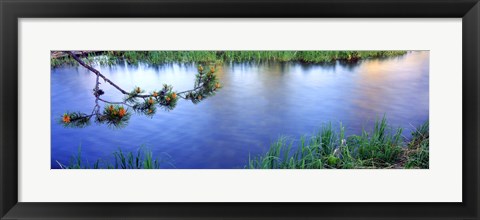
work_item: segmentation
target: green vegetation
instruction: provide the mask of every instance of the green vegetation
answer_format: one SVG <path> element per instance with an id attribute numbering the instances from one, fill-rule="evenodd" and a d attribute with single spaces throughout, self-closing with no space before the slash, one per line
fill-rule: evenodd
<path id="1" fill-rule="evenodd" d="M 281 61 L 279 62 L 297 61 L 309 63 L 316 63 L 331 62 L 337 60 L 343 60 L 352 61 L 360 59 L 395 56 L 406 54 L 406 51 L 226 51 L 224 52 L 220 52 L 219 60 L 226 61 L 242 62 L 245 61 Z"/>
<path id="2" fill-rule="evenodd" d="M 361 59 L 397 56 L 405 54 L 407 51 L 97 51 L 82 53 L 82 60 L 87 63 L 92 62 L 96 62 L 102 65 L 112 65 L 122 61 L 125 61 L 131 64 L 136 64 L 140 62 L 144 62 L 150 64 L 157 64 L 175 62 L 213 62 L 217 63 L 230 62 L 270 61 L 278 61 L 280 62 L 295 61 L 310 63 L 320 63 L 331 62 L 336 60 L 355 61 Z M 51 58 L 51 66 L 54 67 L 65 64 L 79 65 L 70 56 L 62 56 L 60 52 L 52 52 L 60 55 Z"/>
<path id="3" fill-rule="evenodd" d="M 124 152 L 120 149 L 113 153 L 113 164 L 108 160 L 97 159 L 92 165 L 86 160 L 82 157 L 81 150 L 80 146 L 77 154 L 72 157 L 67 165 L 63 164 L 58 161 L 56 161 L 61 169 L 160 169 L 162 164 L 166 164 L 174 168 L 174 165 L 170 162 L 170 158 L 167 154 L 165 158 L 160 160 L 154 159 L 151 151 L 141 146 L 136 152 Z"/>
<path id="4" fill-rule="evenodd" d="M 323 126 L 320 132 L 308 138 L 302 137 L 295 148 L 292 146 L 294 142 L 283 137 L 273 143 L 265 154 L 250 158 L 246 168 L 255 169 L 321 169 L 325 168 L 346 169 L 377 168 L 420 168 L 424 169 L 429 167 L 429 125 L 428 121 L 418 128 L 412 134 L 412 140 L 405 145 L 401 137 L 402 129 L 389 129 L 385 117 L 382 120 L 376 121 L 373 131 L 369 133 L 363 130 L 361 135 L 353 135 L 345 138 L 344 128 L 341 124 L 338 132 L 335 131 L 330 124 Z"/>
<path id="5" fill-rule="evenodd" d="M 429 168 L 429 122 L 427 121 L 414 132 L 412 134 L 412 141 L 408 145 L 408 149 L 406 152 L 408 160 L 406 162 L 405 167 L 408 168 L 418 168 L 416 167 L 425 168 Z"/>

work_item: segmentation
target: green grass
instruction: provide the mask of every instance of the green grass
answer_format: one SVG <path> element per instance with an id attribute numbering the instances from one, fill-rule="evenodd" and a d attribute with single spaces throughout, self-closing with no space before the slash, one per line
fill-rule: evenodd
<path id="1" fill-rule="evenodd" d="M 166 155 L 168 157 L 161 160 L 153 158 L 152 152 L 148 149 L 144 147 L 140 147 L 137 151 L 133 152 L 124 152 L 120 149 L 117 151 L 113 152 L 112 157 L 106 160 L 98 159 L 93 162 L 91 165 L 88 160 L 82 157 L 81 147 L 79 147 L 77 154 L 72 156 L 68 164 L 63 164 L 58 161 L 56 161 L 58 165 L 61 169 L 160 169 L 162 164 L 166 164 L 169 166 L 174 167 L 170 161 L 170 157 Z"/>
<path id="2" fill-rule="evenodd" d="M 415 130 L 412 134 L 412 141 L 408 145 L 408 149 L 406 152 L 406 157 L 408 158 L 405 165 L 406 168 L 429 168 L 429 123 L 427 122 Z"/>
<path id="3" fill-rule="evenodd" d="M 319 132 L 308 137 L 304 136 L 293 146 L 294 141 L 282 137 L 272 144 L 268 150 L 263 154 L 249 158 L 246 168 L 253 169 L 321 169 L 325 168 L 346 169 L 373 168 L 428 168 L 428 134 L 429 126 L 428 121 L 412 133 L 412 140 L 405 143 L 401 135 L 403 133 L 401 128 L 393 129 L 388 127 L 385 117 L 375 122 L 374 129 L 370 132 L 363 130 L 360 135 L 353 135 L 345 137 L 344 127 L 341 124 L 338 129 L 334 129 L 331 124 L 324 125 Z"/>
<path id="4" fill-rule="evenodd" d="M 405 54 L 407 51 L 99 51 L 91 52 L 81 58 L 86 62 L 96 62 L 102 65 L 112 65 L 122 61 L 125 61 L 131 64 L 136 64 L 140 62 L 144 62 L 150 64 L 157 64 L 175 62 L 214 62 L 218 63 L 229 62 L 245 62 L 276 61 L 281 62 L 296 61 L 308 63 L 320 63 L 331 62 L 337 60 L 355 61 L 361 59 L 397 56 Z M 51 66 L 54 67 L 64 64 L 69 64 L 78 65 L 74 60 L 68 57 L 62 57 L 60 58 L 51 58 Z"/>

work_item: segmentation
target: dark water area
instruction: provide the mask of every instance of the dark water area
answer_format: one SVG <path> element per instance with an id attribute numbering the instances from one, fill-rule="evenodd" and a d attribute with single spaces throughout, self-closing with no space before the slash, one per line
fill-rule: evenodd
<path id="1" fill-rule="evenodd" d="M 168 154 L 176 168 L 243 168 L 247 163 L 249 156 L 265 152 L 270 144 L 283 135 L 297 140 L 301 135 L 310 134 L 320 129 L 323 124 L 330 122 L 336 128 L 341 121 L 348 135 L 359 134 L 363 128 L 371 130 L 375 119 L 385 114 L 391 126 L 404 128 L 404 136 L 408 138 L 412 129 L 420 125 L 429 118 L 429 51 L 415 51 L 399 57 L 363 60 L 355 63 L 307 64 L 294 62 L 226 63 L 216 72 L 223 87 L 216 95 L 196 104 L 180 99 L 175 109 L 168 112 L 159 110 L 153 118 L 134 114 L 125 128 L 115 129 L 94 123 L 86 128 L 65 128 L 59 122 L 64 112 L 71 111 L 91 112 L 94 106 L 92 91 L 95 81 L 94 75 L 83 67 L 67 66 L 51 69 L 51 168 L 59 168 L 56 161 L 66 164 L 81 146 L 82 157 L 92 163 L 97 159 L 113 158 L 113 152 L 121 148 L 123 152 L 136 151 L 141 145 L 149 148 L 157 158 Z M 147 91 L 160 89 L 164 83 L 172 85 L 177 92 L 193 88 L 197 63 L 182 64 L 178 63 L 158 65 L 139 64 L 134 66 L 123 63 L 112 66 L 95 66 L 99 71 L 118 85 L 127 90 L 140 86 Z M 123 96 L 106 82 L 100 85 L 105 92 L 102 98 L 121 101 Z M 174 168 L 166 164 L 163 168 Z"/>

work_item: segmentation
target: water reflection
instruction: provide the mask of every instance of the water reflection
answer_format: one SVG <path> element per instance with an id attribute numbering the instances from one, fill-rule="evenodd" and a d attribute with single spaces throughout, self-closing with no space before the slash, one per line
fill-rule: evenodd
<path id="1" fill-rule="evenodd" d="M 218 94 L 196 105 L 184 100 L 180 100 L 176 109 L 170 112 L 160 112 L 152 118 L 134 115 L 126 128 L 119 130 L 95 125 L 81 129 L 66 129 L 57 123 L 58 117 L 68 110 L 91 111 L 94 99 L 91 93 L 96 78 L 82 67 L 65 67 L 52 70 L 52 167 L 56 167 L 55 159 L 66 163 L 81 144 L 83 154 L 92 160 L 98 158 L 109 158 L 112 152 L 121 147 L 125 152 L 134 150 L 143 144 L 151 148 L 156 155 L 164 152 L 171 155 L 177 168 L 240 168 L 247 162 L 249 154 L 256 154 L 264 151 L 270 143 L 282 135 L 295 137 L 315 131 L 324 123 L 331 121 L 335 124 L 341 121 L 346 127 L 347 134 L 358 134 L 363 127 L 370 128 L 373 120 L 385 114 L 392 125 L 407 128 L 418 125 L 428 119 L 429 105 L 429 52 L 411 52 L 406 55 L 394 58 L 365 60 L 354 63 L 337 62 L 333 64 L 315 65 L 311 64 L 266 62 L 262 63 L 228 63 L 216 70 L 223 87 Z M 139 86 L 149 91 L 160 88 L 163 83 L 172 84 L 177 92 L 192 88 L 197 66 L 193 63 L 181 64 L 174 63 L 154 66 L 142 64 L 136 65 L 121 64 L 110 67 L 97 67 L 102 73 L 122 87 L 128 89 Z M 106 99 L 120 100 L 123 96 L 106 84 L 102 84 Z M 408 137 L 408 130 L 403 134 Z"/>

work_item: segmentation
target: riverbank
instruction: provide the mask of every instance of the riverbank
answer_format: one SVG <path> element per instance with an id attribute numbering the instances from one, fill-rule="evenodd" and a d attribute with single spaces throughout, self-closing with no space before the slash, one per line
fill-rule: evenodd
<path id="1" fill-rule="evenodd" d="M 107 158 L 103 159 L 99 158 L 90 163 L 89 160 L 83 157 L 81 147 L 79 147 L 77 154 L 72 156 L 68 163 L 62 163 L 57 160 L 56 162 L 59 169 L 160 169 L 165 167 L 174 168 L 174 165 L 172 164 L 170 156 L 166 154 L 161 158 L 154 158 L 151 150 L 145 147 L 141 147 L 135 152 L 124 152 L 120 149 L 112 153 L 112 158 Z"/>
<path id="2" fill-rule="evenodd" d="M 81 57 L 84 62 L 96 62 L 102 65 L 112 65 L 122 61 L 125 61 L 131 64 L 136 64 L 139 62 L 144 62 L 150 64 L 157 64 L 175 62 L 185 63 L 186 62 L 213 62 L 217 63 L 230 62 L 270 61 L 286 62 L 291 61 L 295 61 L 309 63 L 323 63 L 332 62 L 337 60 L 354 61 L 370 58 L 389 57 L 403 55 L 408 51 L 75 51 L 76 55 Z M 61 51 L 51 51 L 51 66 L 56 67 L 66 64 L 77 65 L 77 62 Z"/>
<path id="3" fill-rule="evenodd" d="M 406 143 L 402 137 L 402 128 L 392 129 L 388 127 L 385 117 L 382 120 L 376 121 L 373 131 L 369 132 L 363 130 L 361 134 L 345 137 L 344 127 L 341 124 L 337 131 L 330 124 L 323 126 L 319 132 L 307 138 L 304 136 L 293 146 L 293 141 L 286 138 L 281 138 L 271 145 L 269 149 L 265 154 L 255 156 L 249 159 L 247 168 L 253 169 L 356 169 L 412 168 L 429 169 L 429 122 L 427 121 L 412 132 L 412 139 Z"/>
<path id="4" fill-rule="evenodd" d="M 429 122 L 427 121 L 412 132 L 412 138 L 406 142 L 402 136 L 402 128 L 393 129 L 388 126 L 385 118 L 375 122 L 374 129 L 370 132 L 364 131 L 360 134 L 346 137 L 342 124 L 336 129 L 330 124 L 324 125 L 318 133 L 308 136 L 302 136 L 298 142 L 284 137 L 274 142 L 264 154 L 254 155 L 249 158 L 245 168 L 250 169 L 405 169 L 429 169 Z M 169 158 L 155 158 L 148 149 L 141 148 L 135 152 L 123 152 L 119 150 L 112 154 L 113 158 L 105 160 L 98 159 L 92 164 L 82 157 L 80 148 L 77 155 L 72 156 L 69 164 L 63 164 L 57 161 L 59 168 L 66 169 L 161 169 L 165 165 L 169 168 L 175 167 Z"/>

